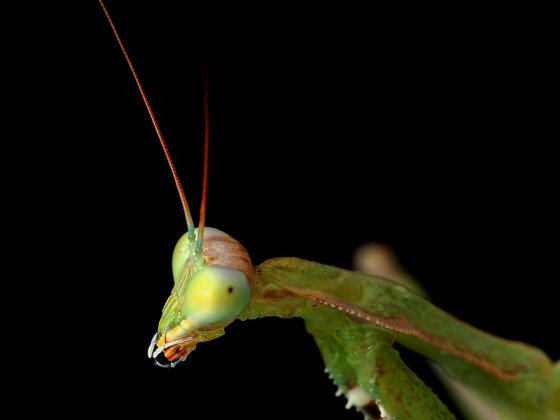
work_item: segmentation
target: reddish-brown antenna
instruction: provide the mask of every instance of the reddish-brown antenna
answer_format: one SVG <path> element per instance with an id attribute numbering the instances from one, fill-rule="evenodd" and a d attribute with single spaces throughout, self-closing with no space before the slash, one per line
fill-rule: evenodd
<path id="1" fill-rule="evenodd" d="M 184 211 L 187 223 L 189 233 L 194 236 L 194 225 L 186 197 L 179 178 L 178 174 L 163 136 L 142 85 L 134 67 L 108 11 L 102 0 L 98 0 L 101 6 L 115 36 L 122 52 L 126 60 L 135 80 L 156 132 L 170 168 Z M 204 77 L 205 77 L 204 96 L 205 128 L 205 139 L 203 188 L 200 217 L 199 238 L 197 245 L 198 249 L 202 250 L 203 232 L 203 227 L 205 220 L 206 194 L 207 184 L 209 137 L 208 96 L 206 69 L 206 63 Z"/>
<path id="2" fill-rule="evenodd" d="M 210 129 L 209 114 L 208 72 L 208 65 L 207 46 L 204 44 L 203 57 L 203 64 L 204 80 L 203 84 L 204 94 L 204 152 L 203 175 L 202 197 L 201 199 L 200 216 L 198 229 L 197 248 L 202 249 L 204 237 L 204 232 L 206 212 L 207 193 L 208 175 L 209 149 L 209 133 Z"/>

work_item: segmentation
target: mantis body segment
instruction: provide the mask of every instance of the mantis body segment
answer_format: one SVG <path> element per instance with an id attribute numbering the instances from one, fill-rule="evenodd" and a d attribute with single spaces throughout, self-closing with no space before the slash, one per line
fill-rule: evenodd
<path id="1" fill-rule="evenodd" d="M 438 398 L 403 362 L 394 346 L 398 343 L 426 357 L 438 365 L 445 376 L 471 391 L 504 418 L 533 418 L 560 419 L 560 368 L 558 362 L 553 363 L 544 352 L 532 346 L 496 337 L 460 321 L 434 305 L 408 280 L 390 279 L 291 257 L 270 259 L 254 266 L 245 248 L 230 236 L 219 230 L 207 227 L 203 240 L 197 230 L 191 229 L 178 241 L 173 257 L 174 286 L 147 354 L 159 364 L 168 364 L 172 367 L 185 360 L 198 344 L 223 336 L 225 328 L 235 320 L 247 320 L 266 317 L 302 318 L 319 348 L 328 372 L 349 403 L 369 418 L 454 418 Z"/>

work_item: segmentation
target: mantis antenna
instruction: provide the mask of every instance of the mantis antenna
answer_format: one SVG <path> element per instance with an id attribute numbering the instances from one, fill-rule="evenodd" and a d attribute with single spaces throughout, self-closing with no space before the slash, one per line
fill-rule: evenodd
<path id="1" fill-rule="evenodd" d="M 186 197 L 175 166 L 165 140 L 138 75 L 127 52 L 110 15 L 102 0 L 98 0 L 110 25 L 113 33 L 126 60 L 131 71 L 158 137 L 168 163 L 172 173 L 173 179 L 180 197 L 186 220 L 189 234 L 191 238 L 195 238 L 194 224 Z M 204 238 L 204 230 L 206 210 L 209 145 L 209 119 L 207 61 L 205 55 L 204 60 L 204 152 L 203 177 L 203 182 L 198 237 L 196 247 L 197 252 L 201 252 Z"/>
<path id="2" fill-rule="evenodd" d="M 200 211 L 199 216 L 199 226 L 197 242 L 197 249 L 202 250 L 204 235 L 205 220 L 206 212 L 207 190 L 209 151 L 209 134 L 210 126 L 209 122 L 208 79 L 208 62 L 206 44 L 202 54 L 204 54 L 203 61 L 203 73 L 204 77 L 203 81 L 204 121 L 204 153 L 203 176 L 202 194 Z"/>

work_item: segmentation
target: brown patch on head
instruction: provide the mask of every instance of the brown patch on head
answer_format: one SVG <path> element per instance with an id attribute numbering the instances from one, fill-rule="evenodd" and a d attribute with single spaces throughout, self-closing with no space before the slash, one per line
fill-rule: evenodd
<path id="1" fill-rule="evenodd" d="M 209 229 L 205 231 L 204 248 L 203 252 L 206 260 L 209 266 L 217 266 L 234 269 L 240 271 L 245 274 L 249 281 L 252 291 L 254 288 L 254 269 L 248 253 L 244 247 L 236 240 L 230 236 L 221 232 L 217 232 Z"/>

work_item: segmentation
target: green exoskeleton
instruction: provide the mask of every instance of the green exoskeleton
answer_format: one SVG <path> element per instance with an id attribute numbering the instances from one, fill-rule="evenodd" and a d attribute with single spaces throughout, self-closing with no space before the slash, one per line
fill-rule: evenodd
<path id="1" fill-rule="evenodd" d="M 401 360 L 393 345 L 396 341 L 436 362 L 450 379 L 467 387 L 459 391 L 462 395 L 470 390 L 496 413 L 505 418 L 558 418 L 560 399 L 560 363 L 553 364 L 546 355 L 537 348 L 495 337 L 462 322 L 434 306 L 418 292 L 395 281 L 294 258 L 277 258 L 266 261 L 253 268 L 249 256 L 239 243 L 223 232 L 207 228 L 203 251 L 206 263 L 197 263 L 197 254 L 187 232 L 179 241 L 173 256 L 174 287 L 149 350 L 149 357 L 156 357 L 162 352 L 172 367 L 185 359 L 199 342 L 216 338 L 224 333 L 223 328 L 236 319 L 244 320 L 272 316 L 285 318 L 301 317 L 318 345 L 329 373 L 349 402 L 372 418 L 453 418 L 446 408 Z"/>
<path id="2" fill-rule="evenodd" d="M 147 354 L 158 364 L 172 367 L 185 360 L 198 344 L 221 336 L 232 321 L 271 317 L 301 317 L 319 348 L 329 374 L 350 404 L 372 418 L 453 418 L 451 414 L 438 398 L 403 362 L 394 346 L 398 343 L 429 358 L 452 393 L 465 404 L 458 403 L 474 419 L 482 415 L 472 407 L 479 404 L 502 418 L 529 418 L 560 419 L 560 364 L 552 362 L 543 351 L 528 345 L 496 337 L 460 321 L 432 304 L 422 290 L 400 270 L 381 271 L 383 263 L 376 263 L 372 270 L 381 276 L 348 270 L 296 258 L 274 258 L 254 266 L 245 248 L 233 238 L 220 230 L 204 227 L 204 216 L 196 230 L 176 174 L 173 170 L 187 216 L 188 231 L 177 243 L 172 260 L 174 285 Z M 156 130 L 173 169 L 164 141 L 156 124 Z"/>

